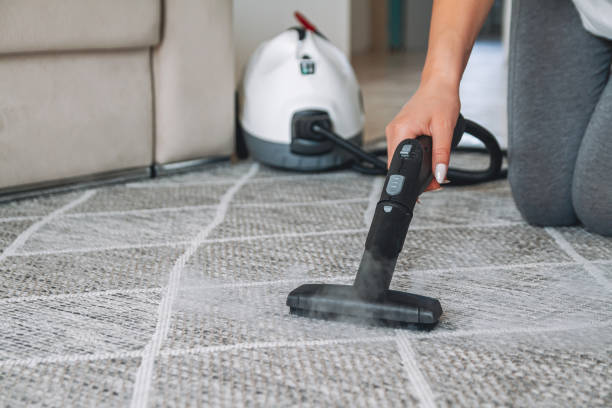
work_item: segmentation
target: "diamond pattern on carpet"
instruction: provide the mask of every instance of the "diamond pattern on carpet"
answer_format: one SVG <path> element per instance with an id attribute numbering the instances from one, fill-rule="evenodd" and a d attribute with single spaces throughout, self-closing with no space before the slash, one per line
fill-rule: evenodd
<path id="1" fill-rule="evenodd" d="M 47 254 L 22 257 L 10 257 L 0 263 L 0 297 L 60 295 L 87 293 L 100 291 L 160 288 L 166 284 L 169 270 L 176 259 L 185 250 L 180 247 L 160 247 L 156 248 L 135 248 L 93 251 L 62 254 Z"/>
<path id="2" fill-rule="evenodd" d="M 423 339 L 414 340 L 414 346 L 420 365 L 430 381 L 433 391 L 440 396 L 437 400 L 439 406 L 485 406 L 494 401 L 496 405 L 513 406 L 609 406 L 612 395 L 612 349 L 610 342 L 612 331 L 609 327 L 595 329 L 551 332 L 547 333 L 519 333 L 500 336 L 482 335 L 478 336 Z"/>
<path id="3" fill-rule="evenodd" d="M 400 361 L 396 358 L 397 352 L 393 342 L 363 343 L 293 348 L 286 347 L 236 350 L 199 355 L 163 356 L 160 360 L 154 377 L 153 406 L 163 407 L 168 405 L 185 406 L 293 406 L 305 403 L 314 406 L 414 406 L 418 403 Z M 195 384 L 191 379 L 195 377 L 203 379 Z"/>
<path id="4" fill-rule="evenodd" d="M 223 184 L 204 186 L 182 186 L 178 185 L 165 187 L 153 187 L 133 189 L 127 189 L 123 187 L 111 187 L 105 190 L 105 194 L 97 196 L 73 209 L 70 213 L 121 211 L 152 209 L 161 209 L 177 207 L 202 206 L 218 204 L 219 198 L 233 182 L 229 181 Z"/>
<path id="5" fill-rule="evenodd" d="M 22 252 L 59 251 L 76 251 L 90 249 L 103 249 L 116 246 L 167 245 L 174 243 L 188 241 L 194 237 L 204 226 L 211 222 L 213 210 L 208 209 L 184 210 L 160 214 L 145 212 L 138 214 L 125 214 L 103 215 L 91 214 L 87 217 L 60 217 L 42 227 L 22 248 Z"/>
<path id="6" fill-rule="evenodd" d="M 14 366 L 2 369 L 0 379 L 3 391 L 0 400 L 3 406 L 12 407 L 19 406 L 30 407 L 34 406 L 57 407 L 73 406 L 77 407 L 90 406 L 102 406 L 115 407 L 128 405 L 133 391 L 136 372 L 140 363 L 140 357 L 130 359 L 108 359 L 97 361 L 77 361 L 69 364 L 63 363 L 42 363 L 32 366 Z"/>
<path id="7" fill-rule="evenodd" d="M 139 350 L 147 343 L 155 328 L 157 305 L 159 301 L 159 294 L 154 292 L 142 293 L 118 293 L 84 297 L 60 297 L 1 304 L 0 324 L 5 328 L 0 343 L 0 359 L 22 359 L 60 356 L 68 353 L 85 354 L 119 352 Z"/>
<path id="8" fill-rule="evenodd" d="M 17 221 L 6 221 L 0 223 L 0 251 L 2 251 L 11 245 L 11 244 L 20 234 L 34 223 L 34 221 L 22 220 Z"/>
<path id="9" fill-rule="evenodd" d="M 471 406 L 492 405 L 529 406 L 612 406 L 612 344 L 612 240 L 575 227 L 548 230 L 525 225 L 515 207 L 506 180 L 423 194 L 397 266 L 392 288 L 440 297 L 445 313 L 433 332 L 368 326 L 358 322 L 330 322 L 289 315 L 285 302 L 288 292 L 303 282 L 351 283 L 361 255 L 381 179 L 345 171 L 301 175 L 246 163 L 219 163 L 204 171 L 97 189 L 0 204 L 0 405 L 5 406 L 296 406 Z"/>

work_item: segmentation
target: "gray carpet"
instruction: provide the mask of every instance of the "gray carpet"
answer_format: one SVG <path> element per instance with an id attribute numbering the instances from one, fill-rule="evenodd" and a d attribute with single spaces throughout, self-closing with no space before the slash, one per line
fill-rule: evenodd
<path id="1" fill-rule="evenodd" d="M 203 172 L 0 205 L 0 405 L 5 406 L 354 406 L 612 406 L 612 240 L 587 233 L 581 227 L 544 229 L 525 226 L 514 207 L 506 181 L 424 194 L 417 209 L 392 286 L 440 298 L 445 312 L 436 330 L 424 332 L 325 322 L 290 316 L 284 302 L 288 292 L 302 282 L 350 282 L 358 264 L 369 221 L 383 179 L 343 172 L 305 176 L 280 172 L 248 163 L 222 164 Z"/>

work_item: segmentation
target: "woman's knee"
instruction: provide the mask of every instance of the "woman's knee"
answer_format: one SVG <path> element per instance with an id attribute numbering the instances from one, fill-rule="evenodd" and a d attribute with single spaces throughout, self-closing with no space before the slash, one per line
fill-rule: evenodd
<path id="1" fill-rule="evenodd" d="M 609 177 L 612 172 L 612 138 L 610 132 L 610 127 L 612 123 L 612 81 L 609 80 L 595 108 L 581 144 L 576 161 L 572 185 L 572 198 L 576 213 L 579 219 L 588 230 L 604 235 L 612 236 L 612 184 Z"/>
<path id="2" fill-rule="evenodd" d="M 580 149 L 576 163 L 572 185 L 572 201 L 578 218 L 587 229 L 602 235 L 612 236 L 612 185 L 608 175 L 612 173 L 612 163 L 610 159 L 612 155 L 612 140 L 609 133 L 609 125 L 612 121 L 612 115 L 604 120 L 599 121 L 601 115 L 594 118 L 588 129 Z M 612 108 L 612 101 L 610 101 L 610 108 Z"/>
<path id="3" fill-rule="evenodd" d="M 573 187 L 572 201 L 578 218 L 587 230 L 606 236 L 612 236 L 612 193 L 601 188 L 598 188 L 594 181 L 582 180 L 576 182 Z"/>
<path id="4" fill-rule="evenodd" d="M 514 200 L 523 218 L 530 224 L 541 226 L 564 226 L 576 224 L 577 220 L 571 200 L 570 188 L 571 176 L 565 182 L 560 180 L 556 183 L 523 166 L 510 166 L 508 175 Z M 557 188 L 556 184 L 561 184 L 561 188 Z"/>
<path id="5" fill-rule="evenodd" d="M 612 189 L 601 185 L 601 180 L 595 176 L 596 172 L 592 168 L 597 161 L 585 160 L 579 160 L 574 177 L 572 192 L 572 201 L 578 218 L 587 230 L 603 235 L 612 236 Z"/>

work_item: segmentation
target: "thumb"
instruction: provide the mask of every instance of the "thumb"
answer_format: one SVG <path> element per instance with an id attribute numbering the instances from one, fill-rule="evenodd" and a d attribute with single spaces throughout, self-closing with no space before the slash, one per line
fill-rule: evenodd
<path id="1" fill-rule="evenodd" d="M 450 152 L 454 127 L 454 122 L 451 120 L 445 119 L 433 118 L 430 127 L 432 138 L 432 171 L 436 180 L 440 184 L 445 183 L 450 156 Z"/>

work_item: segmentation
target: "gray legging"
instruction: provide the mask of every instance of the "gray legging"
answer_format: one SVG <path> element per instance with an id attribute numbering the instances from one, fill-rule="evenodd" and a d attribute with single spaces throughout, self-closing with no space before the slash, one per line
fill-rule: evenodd
<path id="1" fill-rule="evenodd" d="M 594 36 L 583 28 L 578 13 L 571 0 L 514 0 L 512 15 L 508 99 L 509 123 L 509 179 L 515 201 L 522 215 L 529 223 L 546 226 L 572 225 L 580 221 L 588 230 L 605 235 L 612 235 L 612 83 L 609 79 L 612 59 L 612 41 Z"/>

